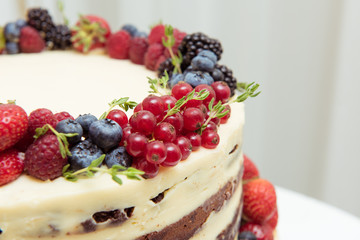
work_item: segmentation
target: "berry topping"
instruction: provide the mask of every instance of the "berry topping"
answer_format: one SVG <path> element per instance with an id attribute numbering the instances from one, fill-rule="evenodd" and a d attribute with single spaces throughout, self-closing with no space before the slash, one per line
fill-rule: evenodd
<path id="1" fill-rule="evenodd" d="M 167 167 L 174 166 L 178 164 L 182 157 L 181 151 L 179 147 L 175 144 L 173 143 L 165 143 L 166 151 L 166 156 L 165 160 L 161 163 L 161 166 L 163 166 Z"/>
<path id="2" fill-rule="evenodd" d="M 273 235 L 272 230 L 269 226 L 256 224 L 254 223 L 246 223 L 240 227 L 240 235 L 244 232 L 251 232 L 256 238 L 254 239 L 261 240 L 273 240 Z"/>
<path id="3" fill-rule="evenodd" d="M 195 87 L 201 84 L 204 84 L 211 85 L 214 81 L 210 74 L 206 72 L 198 71 L 192 71 L 185 74 L 184 81 L 189 84 L 193 87 Z"/>
<path id="4" fill-rule="evenodd" d="M 244 168 L 244 172 L 242 178 L 244 181 L 247 180 L 251 180 L 259 177 L 259 172 L 256 166 L 251 159 L 244 154 L 243 156 L 244 160 L 243 164 Z"/>
<path id="5" fill-rule="evenodd" d="M 16 54 L 20 52 L 19 46 L 17 42 L 7 42 L 5 46 L 6 52 L 8 54 Z"/>
<path id="6" fill-rule="evenodd" d="M 36 134 L 35 133 L 36 128 L 40 128 L 47 124 L 51 125 L 52 127 L 56 127 L 58 121 L 57 121 L 55 117 L 51 111 L 45 108 L 39 108 L 30 113 L 29 118 L 29 125 L 28 132 L 32 135 Z"/>
<path id="7" fill-rule="evenodd" d="M 11 23 L 6 24 L 3 31 L 4 31 L 4 35 L 6 40 L 9 42 L 17 42 L 19 41 L 20 33 L 20 29 L 16 24 L 15 22 L 11 22 Z"/>
<path id="8" fill-rule="evenodd" d="M 49 13 L 46 9 L 38 8 L 32 8 L 34 9 L 29 9 L 27 15 L 28 25 L 34 28 L 38 31 L 39 31 L 42 37 L 46 39 L 47 34 L 54 28 L 54 24 L 52 20 L 52 18 Z"/>
<path id="9" fill-rule="evenodd" d="M 145 54 L 144 62 L 147 69 L 148 68 L 150 70 L 156 70 L 156 64 L 158 60 L 162 55 L 164 50 L 164 46 L 163 45 L 159 43 L 154 43 L 156 44 L 151 44 L 148 48 L 146 53 Z"/>
<path id="10" fill-rule="evenodd" d="M 136 64 L 144 64 L 144 62 L 145 54 L 148 48 L 148 41 L 146 37 L 135 37 L 130 40 L 129 55 L 130 61 Z"/>
<path id="11" fill-rule="evenodd" d="M 127 126 L 128 122 L 128 118 L 126 114 L 126 113 L 119 109 L 114 109 L 113 111 L 112 109 L 106 117 L 108 119 L 110 119 L 118 123 L 121 127 L 121 128 L 125 128 Z"/>
<path id="12" fill-rule="evenodd" d="M 257 240 L 257 237 L 250 231 L 244 231 L 240 233 L 238 237 L 238 240 Z"/>
<path id="13" fill-rule="evenodd" d="M 187 137 L 190 141 L 192 147 L 192 151 L 194 151 L 198 150 L 201 146 L 201 139 L 202 139 L 200 135 L 198 133 L 194 132 L 190 132 L 186 134 L 186 139 Z"/>
<path id="14" fill-rule="evenodd" d="M 121 146 L 116 148 L 107 154 L 106 153 L 105 162 L 109 169 L 110 168 L 114 165 L 118 165 L 122 166 L 126 168 L 131 167 L 132 163 L 132 156 L 127 153 L 125 147 Z"/>
<path id="15" fill-rule="evenodd" d="M 184 122 L 184 129 L 191 131 L 194 131 L 200 128 L 205 119 L 204 116 L 203 112 L 198 108 L 195 108 L 191 107 L 186 109 L 185 109 L 183 114 Z"/>
<path id="16" fill-rule="evenodd" d="M 237 87 L 237 81 L 235 77 L 234 78 L 233 73 L 231 69 L 224 65 L 216 65 L 214 70 L 212 73 L 212 77 L 213 77 L 215 81 L 222 81 L 226 82 L 229 87 L 231 91 L 231 96 L 233 96 Z"/>
<path id="17" fill-rule="evenodd" d="M 25 111 L 20 107 L 14 104 L 11 103 L 7 104 L 0 104 L 0 152 L 11 147 L 17 143 L 21 139 L 25 136 L 28 128 L 28 117 Z"/>
<path id="18" fill-rule="evenodd" d="M 183 136 L 179 136 L 174 142 L 179 148 L 181 152 L 182 156 L 181 160 L 184 160 L 188 158 L 192 150 L 192 148 L 191 143 L 189 139 Z"/>
<path id="19" fill-rule="evenodd" d="M 201 143 L 203 147 L 208 149 L 212 149 L 216 148 L 216 147 L 219 143 L 220 142 L 220 138 L 216 131 L 212 130 L 207 130 L 203 132 L 201 136 Z"/>
<path id="20" fill-rule="evenodd" d="M 157 123 L 155 115 L 149 111 L 145 110 L 141 110 L 141 111 L 134 113 L 130 119 L 130 124 L 134 131 L 140 132 L 146 135 L 146 136 L 151 135 Z"/>
<path id="21" fill-rule="evenodd" d="M 149 95 L 149 96 L 145 98 L 142 102 L 142 106 L 143 110 L 146 110 L 152 112 L 155 116 L 160 114 L 164 112 L 165 108 L 164 102 L 163 102 L 162 98 L 159 97 L 154 95 Z"/>
<path id="22" fill-rule="evenodd" d="M 133 167 L 145 173 L 143 176 L 144 178 L 148 179 L 156 177 L 159 171 L 159 166 L 155 164 L 153 164 L 148 161 L 143 157 L 144 158 L 139 158 L 135 160 L 135 163 L 133 163 Z"/>
<path id="23" fill-rule="evenodd" d="M 24 160 L 25 156 L 24 153 L 22 153 L 14 149 L 8 149 L 8 150 L 0 152 L 0 186 L 4 185 L 13 181 L 19 177 L 23 171 L 24 169 Z"/>
<path id="24" fill-rule="evenodd" d="M 19 45 L 21 52 L 26 53 L 38 53 L 45 49 L 45 43 L 36 29 L 33 28 L 29 26 L 28 26 L 21 28 L 21 31 Z"/>
<path id="25" fill-rule="evenodd" d="M 201 56 L 197 55 L 199 56 L 194 57 L 191 62 L 192 68 L 194 70 L 201 71 L 210 72 L 214 69 L 215 65 L 215 64 L 211 59 L 207 57 Z"/>
<path id="26" fill-rule="evenodd" d="M 72 137 L 67 138 L 68 142 L 72 145 L 77 143 L 80 141 L 83 134 L 83 130 L 80 124 L 74 120 L 70 119 L 67 119 L 60 121 L 56 126 L 55 130 L 61 133 L 75 133 L 76 135 Z"/>
<path id="27" fill-rule="evenodd" d="M 76 118 L 76 122 L 77 122 L 82 126 L 84 134 L 85 133 L 87 133 L 89 131 L 90 125 L 94 122 L 99 120 L 93 115 L 91 114 L 83 114 L 85 115 L 80 115 Z"/>
<path id="28" fill-rule="evenodd" d="M 130 42 L 131 38 L 130 34 L 126 31 L 125 30 L 121 30 L 121 31 L 115 33 L 110 36 L 107 42 L 107 49 L 108 53 L 111 58 L 120 59 L 128 59 L 129 55 Z"/>
<path id="29" fill-rule="evenodd" d="M 96 145 L 94 144 L 89 140 L 85 140 L 75 145 L 71 150 L 71 155 L 69 158 L 69 162 L 71 169 L 75 171 L 84 168 L 88 167 L 92 162 L 100 157 L 103 153 L 101 149 Z"/>
<path id="30" fill-rule="evenodd" d="M 161 141 L 156 140 L 148 143 L 147 143 L 145 151 L 145 157 L 147 161 L 153 164 L 160 164 L 165 160 L 166 156 L 166 148 L 163 142 Z"/>
<path id="31" fill-rule="evenodd" d="M 148 140 L 145 135 L 144 135 L 140 133 L 137 132 L 130 134 L 125 142 L 125 146 L 127 151 L 131 156 L 136 157 L 144 156 L 145 148 L 147 144 Z"/>
<path id="32" fill-rule="evenodd" d="M 54 114 L 54 116 L 58 122 L 59 122 L 66 119 L 70 119 L 74 120 L 74 117 L 72 116 L 67 112 L 64 111 L 59 113 Z"/>
<path id="33" fill-rule="evenodd" d="M 167 122 L 161 122 L 155 127 L 154 132 L 154 138 L 161 141 L 166 142 L 173 142 L 176 138 L 176 131 L 174 127 L 174 126 Z"/>
<path id="34" fill-rule="evenodd" d="M 173 96 L 178 100 L 185 96 L 193 90 L 193 87 L 189 84 L 184 82 L 180 82 L 173 87 L 171 91 L 172 96 Z"/>
<path id="35" fill-rule="evenodd" d="M 216 101 L 220 101 L 223 103 L 227 102 L 230 97 L 231 93 L 231 91 L 227 84 L 226 83 L 221 81 L 222 82 L 214 82 L 211 86 L 215 92 L 216 94 Z"/>
<path id="36" fill-rule="evenodd" d="M 110 119 L 102 119 L 91 124 L 89 130 L 89 136 L 93 143 L 97 145 L 99 147 L 105 152 L 107 152 L 113 148 L 118 146 L 121 140 L 122 136 L 122 129 L 119 124 L 114 121 Z"/>
<path id="37" fill-rule="evenodd" d="M 129 33 L 130 36 L 133 37 L 137 34 L 138 30 L 134 25 L 130 24 L 126 24 L 122 26 L 121 30 L 123 30 Z"/>
<path id="38" fill-rule="evenodd" d="M 162 44 L 162 40 L 165 36 L 165 26 L 161 24 L 154 26 L 151 30 L 148 37 L 149 43 L 150 45 L 155 43 Z"/>

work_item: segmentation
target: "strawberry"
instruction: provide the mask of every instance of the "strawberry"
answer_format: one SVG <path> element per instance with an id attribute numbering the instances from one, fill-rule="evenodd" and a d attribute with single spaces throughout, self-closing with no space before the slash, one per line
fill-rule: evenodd
<path id="1" fill-rule="evenodd" d="M 111 58 L 120 59 L 128 59 L 129 55 L 129 50 L 131 37 L 129 33 L 125 30 L 121 30 L 110 36 L 107 42 L 107 49 L 108 53 Z"/>
<path id="2" fill-rule="evenodd" d="M 243 185 L 243 217 L 246 221 L 261 224 L 270 219 L 274 213 L 276 209 L 276 194 L 274 186 L 268 181 L 264 179 L 259 178 L 248 182 Z"/>
<path id="3" fill-rule="evenodd" d="M 255 236 L 257 240 L 273 240 L 273 233 L 272 229 L 268 226 L 267 225 L 263 226 L 258 224 L 252 223 L 246 223 L 240 227 L 239 231 L 240 235 L 244 232 L 252 232 Z"/>
<path id="4" fill-rule="evenodd" d="M 111 33 L 110 27 L 106 20 L 100 17 L 93 15 L 84 15 L 86 16 L 81 16 L 79 20 L 76 24 L 74 28 L 73 28 L 71 41 L 73 42 L 73 46 L 77 51 L 86 53 L 91 50 L 97 48 L 104 47 L 108 38 L 110 37 Z"/>
<path id="5" fill-rule="evenodd" d="M 131 39 L 130 43 L 129 54 L 130 61 L 136 64 L 144 64 L 144 57 L 146 52 L 148 48 L 148 42 L 147 38 L 143 37 L 135 37 Z"/>
<path id="6" fill-rule="evenodd" d="M 243 167 L 244 165 L 244 172 L 242 178 L 242 179 L 246 181 L 247 180 L 251 180 L 257 178 L 259 178 L 259 172 L 256 166 L 251 160 L 249 157 L 244 154 L 243 156 L 244 158 Z"/>
<path id="7" fill-rule="evenodd" d="M 149 45 L 151 45 L 157 43 L 162 44 L 162 40 L 165 36 L 165 25 L 161 24 L 157 24 L 159 25 L 154 26 L 151 30 L 148 37 Z"/>
<path id="8" fill-rule="evenodd" d="M 150 45 L 145 55 L 145 66 L 150 70 L 156 70 L 156 64 L 158 60 L 163 54 L 164 49 L 165 49 L 163 45 L 159 43 L 155 43 L 155 44 Z"/>
<path id="9" fill-rule="evenodd" d="M 0 152 L 0 186 L 4 185 L 15 180 L 16 179 L 20 176 L 24 169 L 24 153 L 22 153 L 16 150 L 11 148 L 2 152 Z"/>
<path id="10" fill-rule="evenodd" d="M 26 26 L 21 29 L 20 33 L 19 44 L 20 51 L 24 53 L 38 53 L 45 49 L 45 42 L 40 35 L 38 31 L 34 28 L 29 26 Z"/>
<path id="11" fill-rule="evenodd" d="M 29 118 L 29 125 L 28 130 L 29 134 L 33 136 L 35 133 L 36 128 L 38 128 L 42 127 L 46 124 L 50 124 L 52 127 L 56 127 L 57 122 L 58 122 L 53 114 L 50 110 L 43 108 L 39 108 L 30 113 Z"/>
<path id="12" fill-rule="evenodd" d="M 278 221 L 278 209 L 276 208 L 270 219 L 265 222 L 265 224 L 270 226 L 273 229 L 275 229 L 277 225 Z"/>
<path id="13" fill-rule="evenodd" d="M 0 104 L 0 152 L 4 150 L 9 148 L 14 145 L 26 134 L 28 127 L 28 117 L 25 111 L 21 107 L 11 103 L 8 104 Z"/>
<path id="14" fill-rule="evenodd" d="M 6 42 L 5 37 L 3 32 L 4 28 L 2 27 L 0 27 L 0 54 L 2 54 L 2 53 L 5 48 L 5 44 Z"/>

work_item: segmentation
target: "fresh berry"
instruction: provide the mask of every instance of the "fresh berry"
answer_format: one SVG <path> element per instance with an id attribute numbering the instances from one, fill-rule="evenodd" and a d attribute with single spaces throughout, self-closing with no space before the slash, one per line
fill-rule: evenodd
<path id="1" fill-rule="evenodd" d="M 139 105 L 138 103 L 134 109 L 134 113 L 139 112 L 141 110 L 143 110 L 142 105 L 140 102 Z"/>
<path id="2" fill-rule="evenodd" d="M 130 124 L 134 131 L 140 132 L 147 136 L 152 134 L 157 122 L 155 117 L 154 114 L 149 111 L 145 110 L 141 110 L 141 111 L 135 113 L 131 116 L 130 120 Z"/>
<path id="3" fill-rule="evenodd" d="M 186 134 L 186 137 L 190 140 L 192 148 L 192 151 L 194 151 L 198 150 L 201 146 L 201 137 L 198 133 L 194 132 L 190 132 Z"/>
<path id="4" fill-rule="evenodd" d="M 192 150 L 192 148 L 191 143 L 189 139 L 183 136 L 179 136 L 174 142 L 179 148 L 181 152 L 182 156 L 181 160 L 184 160 L 188 158 Z"/>
<path id="5" fill-rule="evenodd" d="M 257 240 L 257 237 L 250 231 L 244 231 L 240 233 L 238 237 L 238 240 Z"/>
<path id="6" fill-rule="evenodd" d="M 28 26 L 21 28 L 21 31 L 19 45 L 21 52 L 26 53 L 38 53 L 45 49 L 45 43 L 38 32 L 33 28 L 29 26 Z"/>
<path id="7" fill-rule="evenodd" d="M 161 166 L 163 166 L 167 167 L 174 166 L 178 164 L 182 157 L 181 151 L 179 147 L 175 144 L 173 143 L 165 143 L 166 151 L 166 156 L 165 160 L 161 163 Z"/>
<path id="8" fill-rule="evenodd" d="M 124 144 L 128 153 L 132 156 L 135 157 L 139 157 L 144 156 L 145 148 L 147 144 L 148 140 L 146 136 L 140 133 L 136 132 L 129 135 Z"/>
<path id="9" fill-rule="evenodd" d="M 85 133 L 87 133 L 89 131 L 90 125 L 94 122 L 99 120 L 93 115 L 91 114 L 85 114 L 83 115 L 79 115 L 75 120 L 82 126 L 84 134 Z"/>
<path id="10" fill-rule="evenodd" d="M 78 51 L 85 53 L 93 49 L 105 46 L 107 39 L 111 36 L 111 31 L 109 25 L 106 20 L 98 16 L 92 15 L 84 15 L 86 16 L 81 16 L 75 27 L 73 29 L 72 36 L 71 40 L 75 49 Z"/>
<path id="11" fill-rule="evenodd" d="M 150 46 L 152 44 L 158 43 L 156 44 L 162 44 L 162 40 L 165 36 L 165 26 L 163 24 L 159 24 L 159 25 L 154 26 L 151 30 L 148 37 L 149 42 Z"/>
<path id="12" fill-rule="evenodd" d="M 185 74 L 184 81 L 189 84 L 193 87 L 195 87 L 201 84 L 205 84 L 209 85 L 213 84 L 214 81 L 210 74 L 206 72 L 198 71 L 192 71 Z"/>
<path id="13" fill-rule="evenodd" d="M 174 107 L 176 102 L 177 102 L 176 98 L 172 97 L 174 96 L 168 95 L 162 95 L 161 98 L 164 104 L 165 108 L 166 109 L 170 109 Z"/>
<path id="14" fill-rule="evenodd" d="M 126 114 L 126 113 L 119 109 L 114 109 L 109 112 L 109 114 L 105 117 L 108 119 L 110 119 L 116 122 L 120 125 L 122 129 L 126 127 L 128 123 L 128 118 Z"/>
<path id="15" fill-rule="evenodd" d="M 53 113 L 49 110 L 45 108 L 40 108 L 31 112 L 29 116 L 29 123 L 28 132 L 32 135 L 36 134 L 35 133 L 36 128 L 40 128 L 47 124 L 51 125 L 54 129 L 56 126 L 58 121 L 56 119 Z"/>
<path id="16" fill-rule="evenodd" d="M 210 60 L 211 60 L 215 65 L 217 61 L 217 57 L 215 53 L 209 50 L 204 50 L 202 51 L 196 56 L 208 58 Z"/>
<path id="17" fill-rule="evenodd" d="M 168 82 L 168 84 L 170 88 L 171 89 L 177 84 L 181 81 L 184 81 L 184 75 L 179 73 L 175 73 L 177 74 L 172 74 Z"/>
<path id="18" fill-rule="evenodd" d="M 18 42 L 20 37 L 20 29 L 16 24 L 15 22 L 11 22 L 11 23 L 6 24 L 3 31 L 4 31 L 4 35 L 8 43 L 9 42 Z"/>
<path id="19" fill-rule="evenodd" d="M 0 152 L 0 186 L 4 185 L 13 181 L 19 177 L 23 171 L 24 169 L 24 160 L 25 156 L 24 153 L 22 153 L 14 149 L 9 149 L 4 151 Z"/>
<path id="20" fill-rule="evenodd" d="M 45 40 L 47 35 L 55 26 L 55 25 L 50 14 L 49 13 L 46 9 L 38 8 L 33 8 L 28 10 L 27 15 L 27 20 L 28 25 L 36 29 Z"/>
<path id="21" fill-rule="evenodd" d="M 220 101 L 223 103 L 227 102 L 230 97 L 231 93 L 231 91 L 229 87 L 226 83 L 221 81 L 222 82 L 214 82 L 211 86 L 215 92 L 216 94 L 216 101 Z"/>
<path id="22" fill-rule="evenodd" d="M 206 84 L 201 84 L 197 86 L 196 85 L 195 90 L 196 92 L 200 92 L 201 90 L 205 90 L 210 93 L 209 94 L 208 97 L 203 100 L 203 103 L 206 105 L 204 106 L 208 106 L 208 105 L 213 98 L 214 98 L 215 100 L 216 96 L 215 92 L 212 87 Z"/>
<path id="23" fill-rule="evenodd" d="M 127 168 L 132 166 L 132 156 L 127 153 L 125 147 L 121 146 L 116 148 L 107 154 L 106 155 L 105 160 L 104 160 L 109 169 L 110 168 L 114 165 L 119 165 Z"/>
<path id="24" fill-rule="evenodd" d="M 244 168 L 244 172 L 242 178 L 245 182 L 245 180 L 249 180 L 257 178 L 259 178 L 259 173 L 258 169 L 251 159 L 246 155 L 244 153 L 243 157 L 244 159 L 243 164 Z"/>
<path id="25" fill-rule="evenodd" d="M 130 24 L 126 24 L 122 26 L 121 30 L 123 30 L 129 33 L 130 36 L 133 37 L 137 34 L 138 30 L 134 25 Z"/>
<path id="26" fill-rule="evenodd" d="M 21 107 L 14 104 L 8 103 L 10 104 L 0 104 L 0 152 L 11 147 L 16 144 L 19 140 L 23 138 L 27 132 L 28 126 L 28 117 L 25 111 Z"/>
<path id="27" fill-rule="evenodd" d="M 148 38 L 148 34 L 147 33 L 142 31 L 140 31 L 136 32 L 136 34 L 132 37 L 136 38 L 134 37 L 145 38 L 147 39 Z"/>
<path id="28" fill-rule="evenodd" d="M 218 126 L 213 122 L 211 121 L 204 127 L 206 128 L 202 131 L 211 130 L 217 132 L 217 130 Z"/>
<path id="29" fill-rule="evenodd" d="M 61 133 L 71 133 L 78 134 L 72 137 L 68 137 L 67 139 L 69 143 L 69 144 L 73 145 L 77 143 L 81 140 L 81 138 L 83 135 L 83 130 L 80 124 L 74 120 L 70 119 L 67 119 L 60 121 L 56 126 L 55 130 Z"/>
<path id="30" fill-rule="evenodd" d="M 52 134 L 46 134 L 41 137 L 34 142 L 26 151 L 25 156 L 25 168 L 28 174 L 36 178 L 43 180 L 52 180 L 62 175 L 62 171 L 63 167 L 67 164 L 67 157 L 63 158 L 60 151 L 58 138 Z"/>
<path id="31" fill-rule="evenodd" d="M 54 50 L 61 49 L 59 50 L 64 50 L 71 47 L 72 46 L 71 37 L 71 30 L 65 25 L 56 25 L 47 32 L 45 40 L 46 40 L 46 44 L 48 49 Z"/>
<path id="32" fill-rule="evenodd" d="M 129 57 L 129 52 L 131 36 L 130 35 L 127 31 L 123 30 L 120 31 L 115 33 L 110 36 L 107 42 L 107 49 L 108 53 L 111 58 L 120 59 L 128 59 Z"/>
<path id="33" fill-rule="evenodd" d="M 237 87 L 237 81 L 235 77 L 234 78 L 233 73 L 231 69 L 224 65 L 216 65 L 214 71 L 212 72 L 212 76 L 214 79 L 214 81 L 222 81 L 226 82 L 229 87 L 231 91 L 231 96 L 233 96 Z"/>
<path id="34" fill-rule="evenodd" d="M 154 138 L 161 141 L 166 142 L 173 142 L 176 138 L 176 131 L 174 127 L 174 126 L 167 122 L 161 122 L 155 127 L 154 132 Z"/>
<path id="35" fill-rule="evenodd" d="M 19 46 L 17 42 L 7 42 L 5 46 L 6 52 L 8 54 L 16 54 L 20 52 Z"/>
<path id="36" fill-rule="evenodd" d="M 165 75 L 165 71 L 167 72 L 169 76 L 171 76 L 173 75 L 174 65 L 172 63 L 172 58 L 168 58 L 160 64 L 156 71 L 157 71 L 157 76 L 161 78 L 161 77 Z"/>
<path id="37" fill-rule="evenodd" d="M 34 135 L 33 135 L 28 132 L 27 131 L 23 138 L 20 139 L 13 147 L 22 152 L 25 152 L 30 145 L 35 141 Z"/>
<path id="38" fill-rule="evenodd" d="M 256 223 L 261 224 L 263 223 L 272 217 L 272 215 L 276 209 L 276 194 L 274 186 L 268 181 L 260 178 L 248 182 L 243 185 L 243 201 L 244 206 L 243 211 L 243 216 L 247 221 Z"/>
<path id="39" fill-rule="evenodd" d="M 143 37 L 135 37 L 131 39 L 130 43 L 129 54 L 130 61 L 136 64 L 144 64 L 145 54 L 148 48 L 148 43 L 147 38 Z"/>
<path id="40" fill-rule="evenodd" d="M 225 113 L 227 111 L 229 112 L 224 116 L 221 118 L 220 119 L 220 123 L 223 124 L 227 123 L 227 122 L 229 119 L 231 115 L 231 109 L 230 105 L 226 105 L 225 108 L 221 113 Z"/>
<path id="41" fill-rule="evenodd" d="M 137 169 L 145 172 L 145 174 L 141 176 L 147 179 L 148 179 L 156 177 L 159 171 L 159 166 L 155 164 L 153 164 L 149 162 L 143 157 L 144 158 L 139 158 L 134 160 L 133 166 Z"/>
<path id="42" fill-rule="evenodd" d="M 181 133 L 183 129 L 184 123 L 183 115 L 179 113 L 175 113 L 175 114 L 169 116 L 164 119 L 164 122 L 167 122 L 171 124 L 175 129 L 177 134 L 179 134 Z"/>
<path id="43" fill-rule="evenodd" d="M 26 20 L 22 19 L 19 19 L 15 21 L 16 26 L 20 29 L 26 26 L 27 24 Z"/>
<path id="44" fill-rule="evenodd" d="M 93 143 L 97 145 L 99 147 L 105 152 L 107 152 L 113 148 L 117 147 L 119 144 L 121 140 L 122 136 L 122 129 L 119 124 L 114 121 L 110 119 L 102 119 L 91 124 L 89 130 L 89 136 Z"/>
<path id="45" fill-rule="evenodd" d="M 161 141 L 156 140 L 148 143 L 147 144 L 145 150 L 145 157 L 147 161 L 153 164 L 160 164 L 165 160 L 166 156 L 166 148 L 163 142 Z"/>
<path id="46" fill-rule="evenodd" d="M 193 70 L 199 71 L 210 72 L 214 69 L 215 65 L 215 63 L 209 58 L 203 56 L 199 56 L 199 55 L 192 59 L 191 64 L 193 68 Z"/>
<path id="47" fill-rule="evenodd" d="M 171 93 L 173 97 L 178 100 L 185 96 L 193 90 L 193 88 L 190 84 L 183 82 L 181 82 L 177 84 L 172 88 Z"/>
<path id="48" fill-rule="evenodd" d="M 74 117 L 72 116 L 67 112 L 63 111 L 64 112 L 61 112 L 54 114 L 54 116 L 58 122 L 59 122 L 66 119 L 70 119 L 74 120 Z"/>
<path id="49" fill-rule="evenodd" d="M 220 138 L 217 132 L 213 130 L 207 130 L 203 132 L 201 136 L 201 143 L 203 147 L 208 149 L 212 149 L 216 148 L 216 147 L 219 143 L 220 142 Z"/>
<path id="50" fill-rule="evenodd" d="M 184 123 L 184 129 L 191 131 L 194 131 L 200 128 L 205 119 L 204 120 L 204 115 L 202 111 L 200 109 L 191 107 L 186 109 L 185 109 L 183 113 Z"/>
<path id="51" fill-rule="evenodd" d="M 154 70 L 158 69 L 163 62 L 166 61 L 167 58 L 163 55 L 161 55 L 156 61 L 155 65 Z"/>
<path id="52" fill-rule="evenodd" d="M 239 231 L 241 236 L 241 233 L 246 232 L 250 232 L 254 234 L 257 240 L 273 240 L 273 235 L 272 230 L 269 226 L 256 224 L 254 223 L 245 223 L 245 224 L 241 226 Z"/>
<path id="53" fill-rule="evenodd" d="M 71 155 L 68 160 L 72 170 L 76 171 L 77 170 L 88 167 L 91 163 L 93 161 L 99 158 L 103 153 L 103 152 L 98 146 L 94 144 L 89 140 L 85 140 L 72 147 L 71 150 Z"/>
<path id="54" fill-rule="evenodd" d="M 185 103 L 186 104 L 182 106 L 182 109 L 189 108 L 199 108 L 203 105 L 203 101 L 201 100 L 195 99 L 191 99 L 189 100 Z M 195 92 L 193 96 L 196 97 L 198 97 L 199 93 L 197 92 Z M 190 93 L 186 95 L 187 97 Z"/>
<path id="55" fill-rule="evenodd" d="M 142 106 L 143 110 L 146 110 L 152 112 L 155 116 L 160 114 L 164 112 L 165 108 L 164 102 L 163 102 L 162 98 L 154 95 L 148 95 L 142 102 Z"/>
<path id="56" fill-rule="evenodd" d="M 181 44 L 183 39 L 187 34 L 186 33 L 179 30 L 175 28 L 173 30 L 173 34 L 175 41 L 173 47 L 172 45 L 172 49 L 173 53 L 177 55 L 178 53 L 178 48 Z M 165 49 L 164 54 L 166 58 L 167 59 L 171 57 L 171 55 L 168 49 Z M 171 73 L 169 72 L 168 72 L 169 74 Z"/>
<path id="57" fill-rule="evenodd" d="M 264 224 L 269 226 L 273 229 L 275 229 L 277 225 L 278 221 L 278 209 L 276 208 L 273 214 L 270 219 L 265 222 Z"/>
<path id="58" fill-rule="evenodd" d="M 150 44 L 149 46 L 146 53 L 145 54 L 144 61 L 146 68 L 148 68 L 150 70 L 156 70 L 156 64 L 158 59 L 163 55 L 164 47 L 161 43 Z"/>
<path id="59" fill-rule="evenodd" d="M 125 126 L 127 127 L 123 128 L 123 136 L 119 145 L 122 146 L 124 146 L 124 144 L 130 134 L 133 133 L 132 127 L 130 126 Z"/>

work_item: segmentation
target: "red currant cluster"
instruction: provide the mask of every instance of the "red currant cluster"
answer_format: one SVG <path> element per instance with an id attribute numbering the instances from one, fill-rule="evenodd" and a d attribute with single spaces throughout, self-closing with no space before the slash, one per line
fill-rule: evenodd
<path id="1" fill-rule="evenodd" d="M 144 178 L 154 178 L 158 173 L 160 166 L 169 167 L 177 165 L 180 161 L 188 158 L 191 152 L 198 150 L 201 146 L 205 148 L 212 149 L 216 147 L 220 140 L 217 129 L 220 124 L 226 123 L 230 115 L 230 106 L 226 105 L 224 111 L 229 110 L 227 114 L 220 119 L 209 109 L 209 104 L 215 104 L 218 102 L 224 103 L 228 102 L 230 95 L 230 89 L 225 82 L 215 82 L 211 86 L 203 84 L 194 88 L 186 82 L 180 82 L 172 88 L 171 95 L 164 95 L 160 96 L 152 95 L 147 96 L 144 100 L 135 107 L 134 113 L 130 118 L 127 125 L 127 117 L 119 114 L 117 120 L 112 110 L 108 116 L 114 120 L 122 123 L 123 129 L 123 137 L 120 144 L 125 146 L 128 153 L 134 158 L 133 163 L 134 167 L 145 172 Z M 195 97 L 201 92 L 209 92 L 208 96 L 204 100 L 199 100 Z M 184 98 L 194 92 L 194 97 L 183 102 Z"/>

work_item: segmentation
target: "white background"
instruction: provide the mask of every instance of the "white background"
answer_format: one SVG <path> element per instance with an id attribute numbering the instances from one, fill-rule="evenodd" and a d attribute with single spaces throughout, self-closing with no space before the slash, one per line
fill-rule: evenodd
<path id="1" fill-rule="evenodd" d="M 239 81 L 256 82 L 260 83 L 262 92 L 256 99 L 249 100 L 246 107 L 247 119 L 244 150 L 258 165 L 262 176 L 277 185 L 297 191 L 330 203 L 360 217 L 360 106 L 360 21 L 360 1 L 356 0 L 225 0 L 221 1 L 211 0 L 183 1 L 157 0 L 107 1 L 83 0 L 72 1 L 65 1 L 66 14 L 73 24 L 80 13 L 85 14 L 92 13 L 105 17 L 109 22 L 114 32 L 126 23 L 132 23 L 142 30 L 148 31 L 150 25 L 163 21 L 189 33 L 201 31 L 222 41 L 224 52 L 221 62 L 231 67 Z M 25 15 L 25 9 L 31 6 L 40 6 L 50 9 L 55 21 L 61 21 L 60 14 L 56 11 L 56 1 L 26 0 L 0 0 L 0 26 Z"/>

